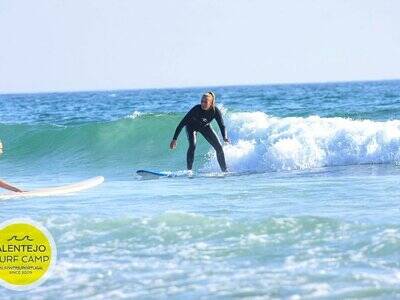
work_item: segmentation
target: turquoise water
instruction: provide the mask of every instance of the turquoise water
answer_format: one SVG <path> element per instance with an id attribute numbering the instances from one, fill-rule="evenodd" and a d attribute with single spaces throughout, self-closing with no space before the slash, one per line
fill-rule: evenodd
<path id="1" fill-rule="evenodd" d="M 0 135 L 5 152 L 0 159 L 0 177 L 26 189 L 67 183 L 98 175 L 106 176 L 106 183 L 94 189 L 67 197 L 26 199 L 0 202 L 0 221 L 15 217 L 29 217 L 43 224 L 53 234 L 58 250 L 58 262 L 49 279 L 42 285 L 28 292 L 14 292 L 0 288 L 0 299 L 94 299 L 171 298 L 180 299 L 203 298 L 283 298 L 300 299 L 321 298 L 390 299 L 400 297 L 400 223 L 399 219 L 400 131 L 400 81 L 262 86 L 214 87 L 232 143 L 224 147 L 231 176 L 219 177 L 214 153 L 203 139 L 199 138 L 195 161 L 196 174 L 195 178 L 179 177 L 142 181 L 135 174 L 135 170 L 145 168 L 178 172 L 185 168 L 186 143 L 184 133 L 179 137 L 177 150 L 169 150 L 168 145 L 176 125 L 185 112 L 200 100 L 203 89 L 174 89 L 10 95 L 0 95 Z"/>

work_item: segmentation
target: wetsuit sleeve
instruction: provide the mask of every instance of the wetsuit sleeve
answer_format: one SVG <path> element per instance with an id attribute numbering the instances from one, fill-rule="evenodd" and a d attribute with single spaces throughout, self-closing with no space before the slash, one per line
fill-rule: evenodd
<path id="1" fill-rule="evenodd" d="M 222 116 L 222 114 L 220 110 L 216 107 L 215 110 L 215 118 L 217 122 L 221 132 L 223 139 L 225 139 L 227 138 L 227 134 L 226 130 Z"/>
<path id="2" fill-rule="evenodd" d="M 180 122 L 176 128 L 173 138 L 175 140 L 177 139 L 182 129 L 187 123 L 193 113 L 194 109 L 194 106 L 184 117 Z"/>

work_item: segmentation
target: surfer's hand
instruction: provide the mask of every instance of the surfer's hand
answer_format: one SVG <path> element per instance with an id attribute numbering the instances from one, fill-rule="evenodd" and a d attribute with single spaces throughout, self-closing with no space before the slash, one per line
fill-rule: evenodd
<path id="1" fill-rule="evenodd" d="M 175 149 L 176 148 L 176 144 L 177 144 L 175 139 L 173 139 L 170 144 L 170 149 Z"/>
<path id="2" fill-rule="evenodd" d="M 230 143 L 230 140 L 228 138 L 224 138 L 224 142 L 226 143 Z"/>
<path id="3" fill-rule="evenodd" d="M 25 191 L 13 186 L 10 188 L 11 191 L 19 193 L 24 192 L 25 192 Z"/>

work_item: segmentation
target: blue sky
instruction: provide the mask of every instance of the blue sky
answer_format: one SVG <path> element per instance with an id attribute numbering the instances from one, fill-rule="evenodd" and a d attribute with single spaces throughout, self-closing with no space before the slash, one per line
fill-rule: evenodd
<path id="1" fill-rule="evenodd" d="M 38 0 L 32 1 L 0 0 L 0 92 L 26 92 L 88 90 L 252 84 L 388 79 L 400 78 L 400 1 L 394 0 L 377 1 L 331 0 L 274 1 L 260 0 L 176 0 L 160 1 L 152 0 L 140 1 Z"/>

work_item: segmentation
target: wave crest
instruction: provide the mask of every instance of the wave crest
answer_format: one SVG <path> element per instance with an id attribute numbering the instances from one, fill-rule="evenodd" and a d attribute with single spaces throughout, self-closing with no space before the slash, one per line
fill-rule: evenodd
<path id="1" fill-rule="evenodd" d="M 269 171 L 303 169 L 330 166 L 361 164 L 388 163 L 398 163 L 400 155 L 400 120 L 381 122 L 366 120 L 355 120 L 343 118 L 322 118 L 318 116 L 278 118 L 269 116 L 262 112 L 239 112 L 226 115 L 226 121 L 232 144 L 224 146 L 227 162 L 232 171 Z M 211 159 L 206 168 L 217 168 L 215 159 Z M 209 155 L 215 157 L 214 153 L 210 150 Z"/>

